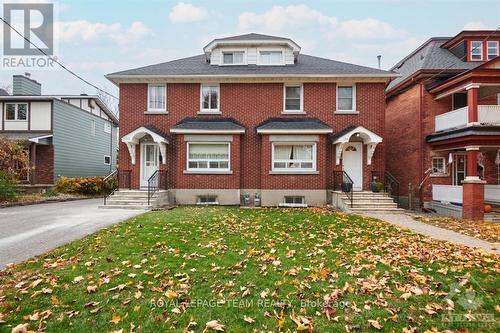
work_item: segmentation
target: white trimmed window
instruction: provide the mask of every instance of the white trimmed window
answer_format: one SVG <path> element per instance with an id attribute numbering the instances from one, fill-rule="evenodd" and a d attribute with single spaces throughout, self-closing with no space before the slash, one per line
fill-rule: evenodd
<path id="1" fill-rule="evenodd" d="M 26 121 L 27 119 L 28 105 L 27 103 L 6 103 L 5 112 L 5 120 L 10 121 Z"/>
<path id="2" fill-rule="evenodd" d="M 487 41 L 487 60 L 489 60 L 493 59 L 499 55 L 499 42 L 497 41 Z"/>
<path id="3" fill-rule="evenodd" d="M 298 112 L 303 112 L 303 85 L 284 85 L 284 112 L 291 112 L 289 113 Z"/>
<path id="4" fill-rule="evenodd" d="M 166 85 L 157 85 L 149 84 L 148 87 L 148 112 L 166 112 Z"/>
<path id="5" fill-rule="evenodd" d="M 356 111 L 356 85 L 351 85 L 349 86 L 337 86 L 337 101 L 336 112 L 351 112 Z"/>
<path id="6" fill-rule="evenodd" d="M 470 59 L 474 61 L 479 61 L 483 60 L 483 42 L 481 41 L 471 41 L 470 44 Z"/>
<path id="7" fill-rule="evenodd" d="M 316 143 L 299 144 L 301 143 L 294 144 L 286 143 L 273 143 L 272 170 L 275 171 L 316 171 Z"/>
<path id="8" fill-rule="evenodd" d="M 259 51 L 259 65 L 282 65 L 283 63 L 283 52 L 281 51 Z"/>
<path id="9" fill-rule="evenodd" d="M 229 160 L 230 152 L 230 143 L 188 143 L 188 148 L 187 171 L 230 171 L 230 166 Z"/>
<path id="10" fill-rule="evenodd" d="M 244 51 L 225 51 L 223 52 L 222 53 L 222 64 L 227 65 L 243 65 L 244 63 Z"/>
<path id="11" fill-rule="evenodd" d="M 435 174 L 445 174 L 446 172 L 446 164 L 445 157 L 433 157 L 432 160 L 432 173 Z"/>
<path id="12" fill-rule="evenodd" d="M 109 122 L 105 122 L 104 125 L 104 132 L 107 133 L 111 133 L 111 124 Z"/>
<path id="13" fill-rule="evenodd" d="M 219 85 L 201 85 L 201 112 L 219 112 Z"/>

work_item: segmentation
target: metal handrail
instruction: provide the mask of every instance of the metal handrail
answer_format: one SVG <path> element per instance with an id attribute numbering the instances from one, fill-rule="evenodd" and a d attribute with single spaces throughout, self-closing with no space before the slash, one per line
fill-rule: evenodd
<path id="1" fill-rule="evenodd" d="M 334 179 L 333 189 L 337 191 L 339 190 L 346 194 L 350 202 L 350 206 L 353 207 L 353 187 L 354 183 L 350 176 L 344 171 L 334 171 L 333 174 L 333 181 Z"/>
<path id="2" fill-rule="evenodd" d="M 118 170 L 114 170 L 114 171 L 110 173 L 110 174 L 103 178 L 103 203 L 105 206 L 107 202 L 107 198 L 114 193 L 117 187 L 118 179 L 117 174 L 118 176 Z"/>
<path id="3" fill-rule="evenodd" d="M 399 200 L 400 183 L 390 172 L 386 171 L 384 172 L 385 180 L 385 187 L 387 191 L 393 198 L 396 202 L 399 208 L 400 205 Z"/>
<path id="4" fill-rule="evenodd" d="M 153 195 L 161 189 L 165 189 L 167 188 L 166 183 L 166 174 L 165 176 L 166 171 L 162 170 L 157 170 L 149 177 L 148 182 L 148 206 L 150 203 L 151 199 Z"/>
<path id="5" fill-rule="evenodd" d="M 378 180 L 383 181 L 384 188 L 384 192 L 388 193 L 398 205 L 398 207 L 400 206 L 399 199 L 400 182 L 388 171 L 384 171 L 383 175 L 382 177 L 382 172 L 378 171 L 372 171 L 372 180 L 374 181 Z"/>

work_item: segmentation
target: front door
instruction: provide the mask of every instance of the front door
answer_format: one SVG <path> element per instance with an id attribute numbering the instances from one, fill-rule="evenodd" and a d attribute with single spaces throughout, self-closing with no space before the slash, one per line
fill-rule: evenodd
<path id="1" fill-rule="evenodd" d="M 466 155 L 462 154 L 454 154 L 453 165 L 453 185 L 457 185 L 460 186 L 462 185 L 462 181 L 465 179 L 466 175 Z"/>
<path id="2" fill-rule="evenodd" d="M 158 170 L 159 166 L 159 149 L 157 144 L 147 143 L 141 144 L 141 187 L 147 187 L 148 183 L 148 179 L 152 176 L 154 172 Z"/>
<path id="3" fill-rule="evenodd" d="M 362 191 L 363 185 L 363 173 L 362 154 L 363 144 L 360 142 L 348 142 L 345 146 L 343 154 L 343 170 L 347 173 L 354 183 L 353 188 L 354 191 Z"/>

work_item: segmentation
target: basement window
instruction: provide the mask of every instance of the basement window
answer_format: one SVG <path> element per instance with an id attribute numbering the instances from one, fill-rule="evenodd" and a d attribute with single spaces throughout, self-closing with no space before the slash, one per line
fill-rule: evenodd
<path id="1" fill-rule="evenodd" d="M 307 207 L 307 205 L 305 201 L 305 197 L 303 196 L 285 196 L 283 201 L 284 202 L 279 205 L 281 207 Z"/>
<path id="2" fill-rule="evenodd" d="M 218 205 L 217 196 L 213 195 L 203 195 L 197 197 L 197 205 Z"/>

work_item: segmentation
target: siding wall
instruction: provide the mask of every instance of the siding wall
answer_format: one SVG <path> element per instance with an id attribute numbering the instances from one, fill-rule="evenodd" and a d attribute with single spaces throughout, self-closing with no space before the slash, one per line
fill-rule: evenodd
<path id="1" fill-rule="evenodd" d="M 14 75 L 13 78 L 13 95 L 41 95 L 41 85 L 35 81 L 24 76 L 20 75 Z"/>
<path id="2" fill-rule="evenodd" d="M 99 117 L 68 104 L 60 101 L 54 101 L 54 137 L 53 142 L 55 147 L 54 158 L 55 165 L 54 172 L 54 178 L 56 179 L 60 176 L 74 177 L 79 176 L 101 176 L 109 174 L 115 168 L 116 162 L 116 147 L 117 127 L 113 126 L 111 133 L 104 132 L 104 125 L 107 121 Z M 111 155 L 111 165 L 104 165 L 104 155 Z M 95 121 L 95 136 L 91 136 L 91 120 Z"/>
<path id="3" fill-rule="evenodd" d="M 258 56 L 260 51 L 266 51 L 270 50 L 275 51 L 282 51 L 283 53 L 285 64 L 289 65 L 294 63 L 294 56 L 291 48 L 278 45 L 274 46 L 270 45 L 271 46 L 255 47 L 245 47 L 231 46 L 216 48 L 212 51 L 211 56 L 210 63 L 213 65 L 218 65 L 222 64 L 222 53 L 226 51 L 244 51 L 246 58 L 246 64 L 258 64 Z"/>

